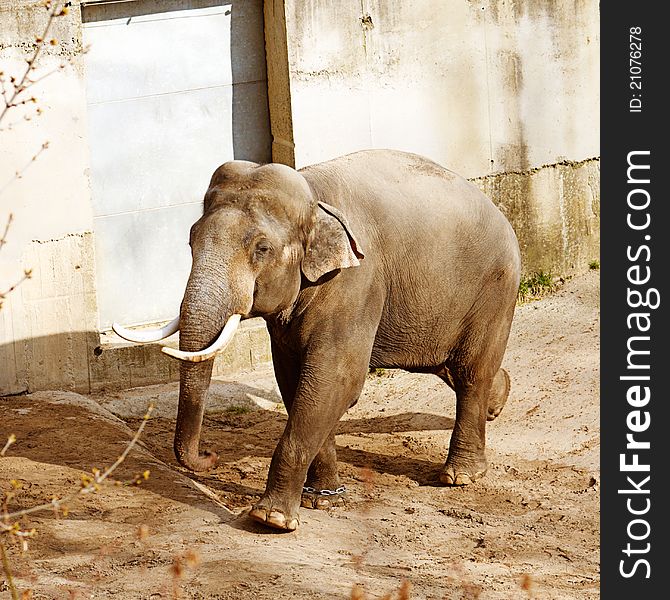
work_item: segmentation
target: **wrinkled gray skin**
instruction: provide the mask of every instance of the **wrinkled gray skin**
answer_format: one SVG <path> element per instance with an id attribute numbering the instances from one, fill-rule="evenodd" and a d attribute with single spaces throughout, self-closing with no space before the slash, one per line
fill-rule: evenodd
<path id="1" fill-rule="evenodd" d="M 420 156 L 393 151 L 363 151 L 297 171 L 282 165 L 232 161 L 216 169 L 205 197 L 204 214 L 191 228 L 192 268 L 180 311 L 180 350 L 198 351 L 212 343 L 231 314 L 265 318 L 270 333 L 275 374 L 288 414 L 288 422 L 273 455 L 265 492 L 249 515 L 275 528 L 292 530 L 297 526 L 303 485 L 334 491 L 339 486 L 334 437 L 339 419 L 359 398 L 369 367 L 398 368 L 437 375 L 457 392 L 455 425 L 441 482 L 453 485 L 467 484 L 485 474 L 485 421 L 498 415 L 508 397 L 510 377 L 500 368 L 511 325 L 520 275 L 520 259 L 516 236 L 504 216 L 479 190 L 459 176 Z M 180 464 L 197 472 L 212 468 L 217 458 L 213 452 L 198 453 L 204 406 L 213 362 L 181 363 L 179 406 L 174 449 Z M 329 503 L 311 502 L 318 508 Z"/>

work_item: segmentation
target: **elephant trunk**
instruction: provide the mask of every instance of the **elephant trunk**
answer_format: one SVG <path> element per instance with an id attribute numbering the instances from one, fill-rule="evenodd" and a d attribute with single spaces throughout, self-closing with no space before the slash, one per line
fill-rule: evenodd
<path id="1" fill-rule="evenodd" d="M 179 403 L 174 442 L 174 451 L 178 462 L 188 469 L 196 472 L 205 471 L 213 467 L 217 460 L 216 454 L 210 451 L 206 451 L 202 454 L 199 453 L 199 445 L 206 398 L 212 372 L 213 360 L 197 363 L 182 362 L 180 366 L 180 380 Z"/>
<path id="2" fill-rule="evenodd" d="M 199 444 L 206 399 L 213 367 L 213 359 L 200 362 L 180 362 L 180 382 L 179 401 L 174 443 L 174 449 L 177 460 L 185 467 L 194 471 L 204 471 L 213 467 L 217 459 L 216 453 L 211 452 L 199 453 Z M 233 312 L 230 308 L 231 303 L 221 289 L 209 282 L 200 282 L 192 276 L 189 280 L 182 304 L 180 316 L 180 350 L 186 352 L 196 352 L 210 345 Z"/>

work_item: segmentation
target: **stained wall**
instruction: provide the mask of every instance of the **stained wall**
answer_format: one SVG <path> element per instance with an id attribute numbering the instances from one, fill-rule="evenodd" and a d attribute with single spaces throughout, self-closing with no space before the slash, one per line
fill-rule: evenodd
<path id="1" fill-rule="evenodd" d="M 440 0 L 364 0 L 336 2 L 325 0 L 264 0 L 268 92 L 273 160 L 300 167 L 363 148 L 388 147 L 421 153 L 464 175 L 486 192 L 510 218 L 520 240 L 525 273 L 542 270 L 566 276 L 585 270 L 599 253 L 599 14 L 596 0 Z M 49 389 L 100 391 L 175 380 L 179 370 L 155 345 L 131 346 L 101 330 L 97 283 L 96 235 L 93 212 L 85 64 L 80 3 L 74 1 L 67 16 L 58 19 L 49 35 L 59 42 L 47 48 L 36 76 L 48 75 L 34 88 L 37 102 L 15 110 L 10 122 L 3 121 L 0 136 L 0 235 L 11 212 L 14 218 L 0 253 L 0 293 L 22 277 L 24 269 L 32 269 L 32 277 L 5 298 L 0 314 L 0 394 Z M 6 77 L 21 75 L 47 15 L 40 1 L 0 0 L 0 68 Z M 215 372 L 221 376 L 270 360 L 268 335 L 261 321 L 248 323 L 233 348 L 216 360 Z"/>
<path id="2" fill-rule="evenodd" d="M 272 2 L 273 20 L 266 19 L 266 28 L 286 28 L 287 53 L 277 52 L 273 66 L 274 86 L 285 89 L 281 100 L 270 107 L 275 119 L 275 157 L 299 167 L 365 148 L 393 148 L 423 154 L 479 184 L 506 213 L 520 238 L 525 273 L 542 270 L 564 275 L 583 271 L 599 254 L 599 11 L 597 1 L 521 0 L 399 0 L 369 0 L 335 3 L 324 0 L 306 0 L 302 2 Z"/>

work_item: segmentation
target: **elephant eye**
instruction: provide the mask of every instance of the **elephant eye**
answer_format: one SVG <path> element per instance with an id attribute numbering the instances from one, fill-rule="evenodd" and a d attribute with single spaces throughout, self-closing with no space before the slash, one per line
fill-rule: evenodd
<path id="1" fill-rule="evenodd" d="M 268 255 L 273 250 L 272 246 L 270 242 L 266 240 L 260 240 L 256 245 L 255 254 L 260 257 Z"/>

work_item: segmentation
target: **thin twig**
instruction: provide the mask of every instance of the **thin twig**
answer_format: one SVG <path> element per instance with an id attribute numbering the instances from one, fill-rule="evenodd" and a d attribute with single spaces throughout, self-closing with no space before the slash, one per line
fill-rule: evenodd
<path id="1" fill-rule="evenodd" d="M 0 541 L 0 552 L 3 568 L 6 575 L 8 585 L 12 596 L 12 600 L 18 600 L 19 598 L 18 593 L 14 584 L 12 574 L 9 563 L 6 553 L 4 545 Z"/>
<path id="2" fill-rule="evenodd" d="M 9 104 L 8 94 L 8 90 L 5 86 L 5 80 L 4 76 L 1 72 L 0 75 L 0 83 L 2 87 L 2 96 L 6 106 Z"/>
<path id="3" fill-rule="evenodd" d="M 0 292 L 0 303 L 11 293 L 22 284 L 25 280 L 31 279 L 32 275 L 32 269 L 26 269 L 22 277 L 16 282 L 3 292 Z"/>
<path id="4" fill-rule="evenodd" d="M 67 63 L 63 62 L 60 66 L 39 76 L 37 79 L 30 79 L 24 89 L 27 89 L 32 86 L 40 82 L 46 78 L 64 69 Z"/>
<path id="5" fill-rule="evenodd" d="M 0 238 L 0 251 L 2 248 L 6 243 L 6 239 L 11 225 L 14 217 L 13 218 L 13 213 L 9 213 L 8 219 L 5 228 L 2 238 Z"/>
<path id="6" fill-rule="evenodd" d="M 15 181 L 22 178 L 25 172 L 37 159 L 49 146 L 49 142 L 45 141 L 40 148 L 23 168 L 15 172 L 15 174 L 13 178 L 6 182 L 4 186 L 0 190 L 0 195 L 2 195 L 9 186 Z M 5 243 L 5 239 L 3 236 L 2 243 L 3 245 Z"/>
<path id="7" fill-rule="evenodd" d="M 7 513 L 2 516 L 4 522 L 0 521 L 0 529 L 8 532 L 15 528 L 11 523 L 26 515 L 50 509 L 56 512 L 60 511 L 61 507 L 75 499 L 79 496 L 97 491 L 101 483 L 105 481 L 119 466 L 126 458 L 139 439 L 155 406 L 150 405 L 137 431 L 122 453 L 113 464 L 102 473 L 95 470 L 92 478 L 88 481 L 84 480 L 84 486 L 71 495 L 61 499 L 55 498 L 50 502 L 39 505 L 11 513 Z"/>
<path id="8" fill-rule="evenodd" d="M 7 441 L 2 450 L 0 450 L 0 457 L 3 457 L 10 446 L 16 441 L 16 437 L 14 434 L 10 434 L 8 437 Z"/>
<path id="9" fill-rule="evenodd" d="M 36 61 L 40 54 L 53 22 L 57 15 L 63 14 L 63 7 L 59 4 L 54 4 L 50 12 L 44 31 L 36 45 L 35 49 L 31 57 L 27 61 L 27 67 L 18 84 L 12 82 L 13 88 L 8 101 L 5 95 L 5 106 L 0 113 L 0 123 L 2 120 L 18 96 L 29 87 L 25 85 L 29 74 L 33 69 Z"/>
<path id="10" fill-rule="evenodd" d="M 100 484 L 111 475 L 114 471 L 126 458 L 132 448 L 137 442 L 141 434 L 145 427 L 147 422 L 150 417 L 151 413 L 154 409 L 154 405 L 150 404 L 143 418 L 143 420 L 133 438 L 113 465 L 108 468 L 105 472 L 96 479 L 96 483 Z"/>

